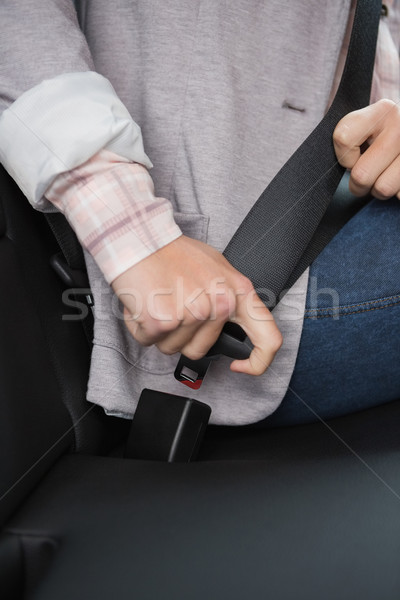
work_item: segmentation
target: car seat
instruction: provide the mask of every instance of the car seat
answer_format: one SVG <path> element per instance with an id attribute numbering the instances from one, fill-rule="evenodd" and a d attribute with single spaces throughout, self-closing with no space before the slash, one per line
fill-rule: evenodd
<path id="1" fill-rule="evenodd" d="M 50 258 L 59 249 L 42 215 L 34 211 L 10 177 L 0 170 L 0 388 L 1 431 L 0 502 L 0 587 L 3 600 L 36 598 L 42 600 L 125 598 L 187 600 L 256 597 L 287 600 L 304 598 L 394 600 L 400 596 L 400 440 L 400 401 L 329 421 L 295 427 L 257 430 L 247 427 L 208 427 L 197 462 L 177 463 L 127 459 L 122 456 L 130 422 L 105 416 L 100 408 L 84 400 L 91 351 L 80 321 L 63 321 L 62 285 L 50 265 Z"/>

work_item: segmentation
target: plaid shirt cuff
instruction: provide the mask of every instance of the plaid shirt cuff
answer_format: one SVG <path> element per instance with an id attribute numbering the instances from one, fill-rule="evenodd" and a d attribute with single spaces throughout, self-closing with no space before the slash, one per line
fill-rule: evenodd
<path id="1" fill-rule="evenodd" d="M 172 204 L 164 198 L 155 197 L 153 182 L 146 168 L 140 164 L 131 162 L 107 150 L 102 150 L 84 164 L 58 176 L 46 191 L 45 197 L 66 216 L 82 244 L 94 258 L 108 283 L 137 263 L 180 236 L 182 232 L 174 221 Z"/>

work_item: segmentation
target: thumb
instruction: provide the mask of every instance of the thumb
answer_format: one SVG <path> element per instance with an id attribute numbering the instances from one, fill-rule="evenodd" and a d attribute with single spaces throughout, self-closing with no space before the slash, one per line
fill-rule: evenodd
<path id="1" fill-rule="evenodd" d="M 232 320 L 241 326 L 253 344 L 253 349 L 248 359 L 232 361 L 230 368 L 234 372 L 239 372 L 254 375 L 260 375 L 265 372 L 273 360 L 282 343 L 282 336 L 277 326 L 271 313 L 266 307 L 254 290 L 238 300 L 236 314 Z"/>

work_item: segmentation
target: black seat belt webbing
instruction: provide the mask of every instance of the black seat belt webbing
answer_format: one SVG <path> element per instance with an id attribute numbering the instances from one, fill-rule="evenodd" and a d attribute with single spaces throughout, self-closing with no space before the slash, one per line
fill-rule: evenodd
<path id="1" fill-rule="evenodd" d="M 86 269 L 86 265 L 82 247 L 76 235 L 63 214 L 59 213 L 45 213 L 44 215 L 49 226 L 60 248 L 61 252 L 57 253 L 51 257 L 50 263 L 52 267 L 67 288 L 73 289 L 76 296 L 83 294 L 87 305 L 90 310 L 81 322 L 89 347 L 92 345 L 94 324 L 93 309 L 94 304 Z"/>
<path id="2" fill-rule="evenodd" d="M 68 265 L 71 269 L 77 270 L 86 268 L 82 247 L 76 235 L 63 214 L 59 213 L 45 213 L 45 217 L 59 245 L 65 259 Z"/>

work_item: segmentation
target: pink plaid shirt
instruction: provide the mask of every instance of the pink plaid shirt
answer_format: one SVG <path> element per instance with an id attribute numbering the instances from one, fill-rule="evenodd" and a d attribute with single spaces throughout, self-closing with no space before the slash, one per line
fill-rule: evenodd
<path id="1" fill-rule="evenodd" d="M 174 220 L 172 206 L 167 199 L 155 197 L 152 180 L 146 168 L 106 150 L 101 150 L 87 162 L 69 172 L 58 175 L 46 192 L 46 197 L 67 217 L 82 244 L 92 255 L 109 283 L 129 268 L 180 236 L 181 232 Z M 399 102 L 400 76 L 399 46 L 400 42 L 400 0 L 388 0 L 385 4 L 388 14 L 382 17 L 379 30 L 375 67 L 371 96 L 371 103 L 385 97 Z M 354 1 L 333 87 L 336 89 L 346 56 L 354 8 Z"/>

